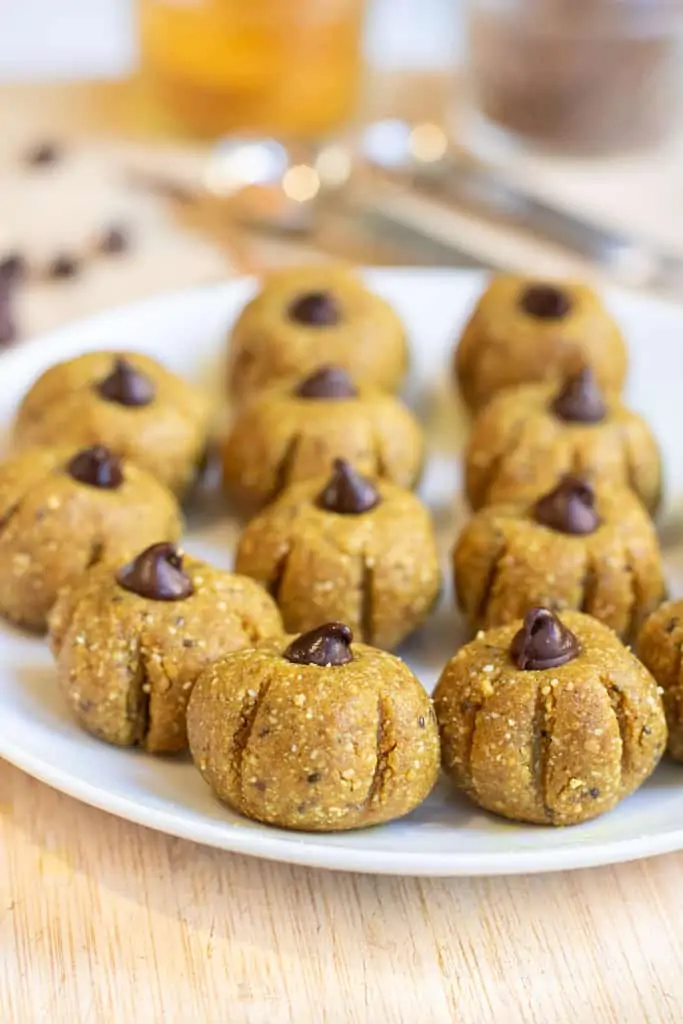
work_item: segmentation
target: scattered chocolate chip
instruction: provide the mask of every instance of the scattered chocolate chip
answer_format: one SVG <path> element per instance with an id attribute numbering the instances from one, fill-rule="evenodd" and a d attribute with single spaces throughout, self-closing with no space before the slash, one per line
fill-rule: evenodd
<path id="1" fill-rule="evenodd" d="M 154 600 L 167 601 L 183 600 L 191 596 L 194 591 L 192 580 L 182 569 L 183 557 L 173 543 L 164 542 L 151 545 L 131 562 L 119 570 L 116 577 L 118 584 L 125 589 L 140 596 Z"/>
<path id="2" fill-rule="evenodd" d="M 298 397 L 306 399 L 342 399 L 353 398 L 357 396 L 357 391 L 347 371 L 341 367 L 331 366 L 323 366 L 301 381 L 295 392 Z"/>
<path id="3" fill-rule="evenodd" d="M 600 520 L 595 507 L 595 495 L 592 487 L 587 481 L 580 477 L 569 474 L 563 477 L 556 487 L 537 501 L 533 510 L 534 519 L 540 524 L 562 533 L 576 536 L 591 535 L 599 526 Z"/>
<path id="4" fill-rule="evenodd" d="M 603 396 L 595 377 L 593 370 L 589 367 L 585 367 L 578 372 L 568 377 L 552 403 L 552 409 L 557 416 L 565 421 L 589 424 L 600 422 L 606 417 L 607 411 Z"/>
<path id="5" fill-rule="evenodd" d="M 0 259 L 0 286 L 15 285 L 21 281 L 26 275 L 27 271 L 27 263 L 25 257 L 17 251 L 11 251 Z"/>
<path id="6" fill-rule="evenodd" d="M 333 471 L 328 481 L 316 500 L 318 507 L 333 513 L 355 515 L 365 513 L 376 507 L 381 501 L 380 495 L 374 485 L 367 479 L 359 474 L 350 463 L 343 459 L 334 459 Z"/>
<path id="7" fill-rule="evenodd" d="M 62 154 L 59 146 L 53 140 L 46 140 L 38 143 L 28 150 L 25 156 L 25 161 L 29 166 L 36 167 L 43 167 L 55 164 L 60 158 Z"/>
<path id="8" fill-rule="evenodd" d="M 318 327 L 335 326 L 341 318 L 339 306 L 333 296 L 328 291 L 317 291 L 304 294 L 296 298 L 289 307 L 288 314 L 290 318 L 307 326 Z"/>
<path id="9" fill-rule="evenodd" d="M 153 401 L 155 394 L 155 389 L 152 381 L 144 374 L 123 357 L 117 357 L 111 372 L 102 380 L 95 385 L 100 395 L 108 401 L 129 407 L 135 407 L 148 405 Z"/>
<path id="10" fill-rule="evenodd" d="M 580 652 L 580 645 L 578 640 L 548 608 L 531 608 L 525 617 L 523 627 L 515 634 L 510 647 L 510 654 L 517 667 L 522 670 L 543 670 L 561 666 L 577 657 Z"/>
<path id="11" fill-rule="evenodd" d="M 46 272 L 48 277 L 54 279 L 68 279 L 77 276 L 81 268 L 81 261 L 74 255 L 67 253 L 60 253 L 53 258 L 48 264 Z"/>
<path id="12" fill-rule="evenodd" d="M 17 330 L 9 297 L 3 295 L 0 291 L 0 348 L 10 345 L 17 338 Z"/>
<path id="13" fill-rule="evenodd" d="M 182 640 L 182 646 L 185 648 L 192 648 L 196 645 L 196 641 L 192 639 L 187 638 Z"/>
<path id="14" fill-rule="evenodd" d="M 418 721 L 418 726 L 421 728 L 425 728 L 426 723 L 425 720 L 424 716 L 419 716 Z"/>
<path id="15" fill-rule="evenodd" d="M 314 784 L 321 780 L 321 774 L 318 772 L 313 772 L 307 775 L 307 782 L 310 784 Z"/>
<path id="16" fill-rule="evenodd" d="M 107 255 L 117 255 L 126 252 L 130 247 L 130 235 L 127 229 L 121 225 L 112 225 L 103 232 L 98 242 L 98 246 L 99 251 Z"/>
<path id="17" fill-rule="evenodd" d="M 288 646 L 283 655 L 285 659 L 296 664 L 315 665 L 319 667 L 340 666 L 348 663 L 354 659 L 350 648 L 353 637 L 351 629 L 345 624 L 338 622 L 330 622 L 299 636 Z"/>
<path id="18" fill-rule="evenodd" d="M 74 456 L 67 465 L 67 471 L 72 478 L 79 482 L 96 488 L 113 490 L 119 488 L 124 480 L 120 458 L 103 445 L 96 445 L 81 451 Z"/>
<path id="19" fill-rule="evenodd" d="M 528 286 L 521 295 L 520 306 L 527 314 L 536 318 L 546 320 L 556 320 L 561 319 L 567 315 L 571 308 L 571 299 L 565 290 L 553 284 L 536 283 Z"/>
<path id="20" fill-rule="evenodd" d="M 589 791 L 589 796 L 594 799 L 596 799 L 600 796 L 600 792 L 598 788 L 594 787 L 592 787 Z"/>

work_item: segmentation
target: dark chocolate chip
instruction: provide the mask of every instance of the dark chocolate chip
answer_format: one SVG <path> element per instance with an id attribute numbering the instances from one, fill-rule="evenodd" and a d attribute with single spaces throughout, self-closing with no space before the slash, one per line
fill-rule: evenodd
<path id="1" fill-rule="evenodd" d="M 357 397 L 357 391 L 347 371 L 341 367 L 331 366 L 323 366 L 301 381 L 295 392 L 298 397 L 306 399 L 345 399 Z"/>
<path id="2" fill-rule="evenodd" d="M 519 669 L 526 670 L 541 670 L 555 668 L 565 664 L 577 657 L 580 652 L 580 645 L 578 639 L 548 608 L 531 608 L 525 617 L 523 627 L 515 634 L 510 647 L 510 655 Z"/>
<path id="3" fill-rule="evenodd" d="M 537 501 L 534 507 L 533 514 L 536 522 L 559 532 L 576 536 L 591 535 L 599 526 L 600 520 L 595 507 L 595 495 L 592 487 L 587 481 L 580 477 L 569 474 L 561 479 L 557 486 Z"/>
<path id="4" fill-rule="evenodd" d="M 98 242 L 98 249 L 103 253 L 109 255 L 117 255 L 126 252 L 130 247 L 130 235 L 127 229 L 121 225 L 112 225 L 103 232 Z"/>
<path id="5" fill-rule="evenodd" d="M 4 347 L 9 345 L 17 338 L 17 330 L 9 297 L 0 293 L 0 347 Z"/>
<path id="6" fill-rule="evenodd" d="M 81 451 L 74 456 L 67 465 L 67 471 L 72 478 L 79 482 L 96 488 L 112 490 L 117 489 L 122 483 L 124 478 L 119 457 L 102 445 L 96 445 Z"/>
<path id="7" fill-rule="evenodd" d="M 607 411 L 603 396 L 595 377 L 593 370 L 589 367 L 585 367 L 578 372 L 568 377 L 552 403 L 552 409 L 558 417 L 568 422 L 591 424 L 600 422 L 605 418 Z"/>
<path id="8" fill-rule="evenodd" d="M 571 308 L 571 299 L 565 290 L 555 285 L 543 283 L 538 283 L 527 286 L 520 299 L 520 305 L 524 312 L 538 319 L 549 320 L 559 320 L 566 316 Z"/>
<path id="9" fill-rule="evenodd" d="M 196 641 L 192 639 L 186 638 L 182 640 L 182 646 L 185 648 L 192 648 L 196 645 Z"/>
<path id="10" fill-rule="evenodd" d="M 321 773 L 317 772 L 313 772 L 307 775 L 307 782 L 310 784 L 314 784 L 321 780 Z"/>
<path id="11" fill-rule="evenodd" d="M 173 543 L 164 542 L 151 545 L 131 562 L 119 570 L 116 577 L 118 584 L 125 589 L 142 597 L 160 601 L 174 601 L 186 599 L 194 592 L 192 580 L 182 569 L 183 557 Z"/>
<path id="12" fill-rule="evenodd" d="M 75 256 L 68 253 L 59 253 L 50 262 L 47 267 L 47 277 L 54 279 L 68 279 L 77 276 L 81 268 L 81 261 Z"/>
<path id="13" fill-rule="evenodd" d="M 0 287 L 17 285 L 26 275 L 27 271 L 27 263 L 25 258 L 19 251 L 12 251 L 5 254 L 0 260 Z"/>
<path id="14" fill-rule="evenodd" d="M 53 140 L 46 140 L 38 143 L 28 151 L 25 156 L 26 163 L 30 166 L 37 167 L 43 167 L 55 164 L 61 158 L 61 151 L 59 146 Z"/>
<path id="15" fill-rule="evenodd" d="M 155 389 L 151 380 L 124 358 L 118 356 L 110 373 L 96 385 L 99 394 L 108 401 L 129 407 L 135 407 L 148 405 L 153 401 L 155 394 Z"/>
<path id="16" fill-rule="evenodd" d="M 335 459 L 332 475 L 318 496 L 316 503 L 320 508 L 334 513 L 355 515 L 365 513 L 376 507 L 381 499 L 377 490 L 371 482 L 356 471 L 350 463 L 343 459 Z"/>
<path id="17" fill-rule="evenodd" d="M 592 787 L 589 791 L 589 796 L 594 799 L 596 799 L 600 796 L 600 792 L 598 788 L 594 787 Z"/>
<path id="18" fill-rule="evenodd" d="M 350 646 L 353 639 L 352 630 L 346 625 L 339 622 L 330 622 L 299 636 L 288 646 L 283 655 L 285 659 L 295 664 L 314 665 L 319 667 L 340 666 L 348 663 L 354 659 Z"/>
<path id="19" fill-rule="evenodd" d="M 304 294 L 296 298 L 289 307 L 288 314 L 290 318 L 306 326 L 319 327 L 335 326 L 342 317 L 337 303 L 332 295 L 326 291 L 317 291 Z"/>

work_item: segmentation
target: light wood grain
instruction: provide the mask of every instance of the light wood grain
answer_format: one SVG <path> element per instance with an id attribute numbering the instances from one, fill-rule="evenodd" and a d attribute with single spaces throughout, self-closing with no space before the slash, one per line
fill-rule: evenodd
<path id="1" fill-rule="evenodd" d="M 148 1024 L 290 1024 L 603 1024 L 679 1024 L 683 1017 L 683 916 L 679 910 L 683 855 L 574 874 L 490 880 L 415 880 L 331 874 L 233 856 L 149 831 L 86 807 L 0 762 L 0 1024 Z M 27 334 L 130 296 L 221 275 L 231 266 L 243 267 L 244 250 L 220 251 L 149 197 L 144 204 L 145 241 L 131 259 L 89 271 L 92 276 L 72 285 L 34 284 L 24 294 L 22 309 Z M 89 124 L 88 92 L 15 90 L 0 98 L 0 131 L 4 125 L 7 155 L 49 126 L 67 126 L 81 146 Z M 90 180 L 123 144 L 112 135 L 98 135 L 85 175 Z M 253 265 L 293 256 L 291 247 L 244 238 Z M 31 209 L 18 179 L 14 191 L 31 221 Z M 113 185 L 100 212 L 105 217 L 118 193 Z M 81 234 L 94 224 L 81 218 Z"/>

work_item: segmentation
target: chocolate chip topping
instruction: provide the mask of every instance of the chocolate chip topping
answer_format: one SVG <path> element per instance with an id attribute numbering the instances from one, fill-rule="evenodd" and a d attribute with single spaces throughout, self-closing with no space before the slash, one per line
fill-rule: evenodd
<path id="1" fill-rule="evenodd" d="M 538 500 L 534 507 L 533 514 L 536 522 L 559 532 L 576 536 L 592 534 L 599 526 L 600 520 L 595 507 L 595 495 L 592 487 L 584 478 L 569 474 L 562 478 L 555 488 Z"/>
<path id="2" fill-rule="evenodd" d="M 547 320 L 558 320 L 564 318 L 569 312 L 571 308 L 571 300 L 566 291 L 556 285 L 537 283 L 528 286 L 524 291 L 520 300 L 520 305 L 524 312 L 538 319 Z"/>
<path id="3" fill-rule="evenodd" d="M 553 411 L 560 418 L 568 422 L 591 424 L 600 422 L 605 418 L 607 411 L 603 396 L 595 377 L 593 370 L 589 367 L 585 367 L 578 372 L 568 377 L 552 404 Z"/>
<path id="4" fill-rule="evenodd" d="M 332 474 L 317 499 L 317 505 L 324 510 L 340 514 L 358 515 L 369 511 L 378 505 L 381 499 L 377 490 L 371 482 L 361 475 L 345 459 L 334 459 Z"/>
<path id="5" fill-rule="evenodd" d="M 151 380 L 124 358 L 120 357 L 115 360 L 112 371 L 96 385 L 100 395 L 107 400 L 128 407 L 146 406 L 153 401 L 155 394 L 154 386 Z"/>
<path id="6" fill-rule="evenodd" d="M 193 594 L 194 590 L 192 579 L 182 569 L 183 557 L 173 543 L 162 542 L 150 546 L 129 563 L 118 571 L 116 578 L 119 585 L 125 589 L 142 597 L 160 601 L 173 601 L 184 600 Z"/>
<path id="7" fill-rule="evenodd" d="M 513 638 L 510 648 L 510 656 L 520 670 L 544 670 L 558 667 L 567 663 L 577 657 L 580 652 L 580 645 L 576 636 L 548 609 L 537 607 L 529 610 L 525 617 L 523 626 Z"/>
<path id="8" fill-rule="evenodd" d="M 318 327 L 335 326 L 341 318 L 339 307 L 333 296 L 328 292 L 323 290 L 304 294 L 296 298 L 289 307 L 288 312 L 289 318 L 307 326 Z"/>
<path id="9" fill-rule="evenodd" d="M 353 398 L 357 396 L 357 391 L 347 371 L 341 367 L 333 366 L 323 366 L 312 373 L 299 384 L 296 390 L 296 395 L 301 398 L 312 399 L 332 400 Z"/>
<path id="10" fill-rule="evenodd" d="M 67 471 L 73 479 L 79 482 L 96 488 L 112 490 L 117 489 L 124 480 L 120 458 L 103 445 L 97 445 L 80 451 L 68 462 Z"/>
<path id="11" fill-rule="evenodd" d="M 348 663 L 354 659 L 350 647 L 353 637 L 351 629 L 345 624 L 338 622 L 330 622 L 301 635 L 288 646 L 283 655 L 286 660 L 296 664 L 315 665 L 319 667 L 340 666 Z"/>

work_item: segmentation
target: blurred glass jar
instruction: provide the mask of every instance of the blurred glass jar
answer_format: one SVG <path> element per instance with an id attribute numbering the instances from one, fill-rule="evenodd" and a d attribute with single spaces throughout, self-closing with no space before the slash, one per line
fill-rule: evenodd
<path id="1" fill-rule="evenodd" d="M 356 101 L 362 68 L 362 29 L 365 0 L 140 0 L 141 47 L 143 76 L 157 101 L 178 125 L 194 133 L 214 138 L 234 131 L 251 131 L 293 138 L 322 136 L 336 129 L 351 117 Z"/>
<path id="2" fill-rule="evenodd" d="M 683 74 L 683 0 L 468 0 L 468 86 L 472 105 L 484 123 L 503 131 L 511 139 L 572 154 L 601 155 L 648 148 L 665 140 L 680 123 Z"/>

